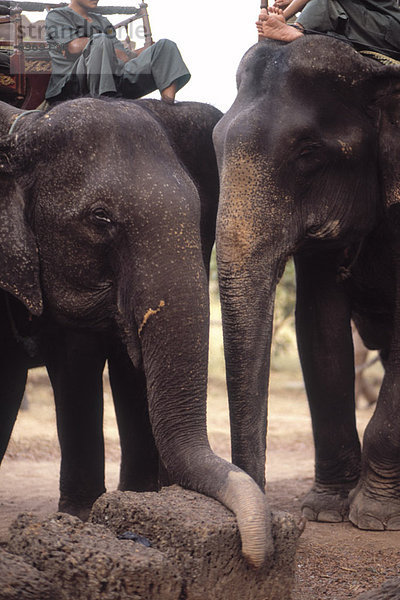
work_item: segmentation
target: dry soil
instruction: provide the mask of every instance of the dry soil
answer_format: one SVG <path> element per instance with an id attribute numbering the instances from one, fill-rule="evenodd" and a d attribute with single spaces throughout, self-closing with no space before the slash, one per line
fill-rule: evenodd
<path id="1" fill-rule="evenodd" d="M 308 523 L 300 542 L 297 560 L 297 578 L 293 600 L 339 600 L 357 597 L 360 592 L 380 586 L 385 579 L 399 574 L 400 556 L 400 532 L 360 532 L 349 523 L 337 524 Z M 57 509 L 59 456 L 51 389 L 44 369 L 35 369 L 30 374 L 27 389 L 28 409 L 20 412 L 6 456 L 0 469 L 0 543 L 5 543 L 9 524 L 23 510 L 43 515 Z M 301 499 L 311 485 L 313 472 L 313 448 L 309 414 L 299 368 L 288 363 L 282 371 L 272 373 L 269 424 L 267 478 L 271 506 L 289 511 L 300 516 Z M 209 429 L 211 442 L 216 452 L 229 459 L 229 434 L 225 386 L 223 376 L 215 374 L 217 370 L 211 365 L 209 392 Z M 119 460 L 119 446 L 111 398 L 106 377 L 105 386 L 106 392 L 105 423 L 107 488 L 111 490 L 117 487 Z M 357 416 L 358 425 L 361 436 L 374 408 L 359 408 Z"/>

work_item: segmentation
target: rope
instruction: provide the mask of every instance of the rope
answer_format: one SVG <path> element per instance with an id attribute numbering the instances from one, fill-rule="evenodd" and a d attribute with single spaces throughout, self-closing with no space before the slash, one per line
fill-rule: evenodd
<path id="1" fill-rule="evenodd" d="M 9 132 L 8 130 L 8 135 L 10 135 L 12 134 L 14 130 L 16 125 L 20 119 L 24 117 L 28 114 L 34 113 L 37 112 L 43 113 L 43 111 L 38 109 L 33 109 L 35 110 L 28 110 L 21 113 L 16 117 L 10 127 Z"/>
<path id="2" fill-rule="evenodd" d="M 369 58 L 371 58 L 385 65 L 396 65 L 400 66 L 400 60 L 397 60 L 386 55 L 375 51 L 367 50 L 361 50 L 360 53 L 361 54 Z"/>

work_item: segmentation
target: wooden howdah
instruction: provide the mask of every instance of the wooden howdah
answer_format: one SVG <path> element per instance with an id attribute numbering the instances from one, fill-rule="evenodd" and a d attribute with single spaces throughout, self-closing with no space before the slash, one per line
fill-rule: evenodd
<path id="1" fill-rule="evenodd" d="M 51 73 L 51 62 L 47 42 L 43 39 L 32 39 L 25 35 L 24 18 L 24 12 L 41 12 L 68 5 L 65 3 L 49 4 L 41 2 L 19 2 L 0 0 L 0 29 L 5 26 L 8 32 L 5 36 L 0 34 L 0 100 L 26 110 L 36 109 L 45 99 L 45 94 Z M 126 40 L 129 45 L 128 27 L 133 21 L 141 20 L 144 34 L 144 48 L 153 44 L 147 6 L 143 1 L 138 7 L 116 6 L 97 7 L 95 11 L 105 15 L 130 15 L 122 21 L 113 26 L 117 29 L 124 28 L 127 36 Z M 36 29 L 37 38 L 44 38 L 44 25 L 39 35 Z"/>

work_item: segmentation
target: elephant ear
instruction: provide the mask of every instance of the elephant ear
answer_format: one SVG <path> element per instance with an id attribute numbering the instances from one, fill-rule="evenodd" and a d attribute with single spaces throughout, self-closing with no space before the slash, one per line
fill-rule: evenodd
<path id="1" fill-rule="evenodd" d="M 12 294 L 23 303 L 34 315 L 38 316 L 42 313 L 43 305 L 39 275 L 39 262 L 38 251 L 34 235 L 26 219 L 25 200 L 26 193 L 24 187 L 19 181 L 19 170 L 15 158 L 15 150 L 12 138 L 8 138 L 0 143 L 0 187 L 1 191 L 0 200 L 0 288 Z"/>
<path id="2" fill-rule="evenodd" d="M 400 67 L 393 67 L 382 68 L 382 72 L 378 76 L 378 84 L 375 94 L 375 105 L 379 110 L 379 152 L 380 170 L 384 190 L 384 207 L 396 220 L 392 224 L 397 228 L 397 235 L 400 234 L 400 212 Z"/>

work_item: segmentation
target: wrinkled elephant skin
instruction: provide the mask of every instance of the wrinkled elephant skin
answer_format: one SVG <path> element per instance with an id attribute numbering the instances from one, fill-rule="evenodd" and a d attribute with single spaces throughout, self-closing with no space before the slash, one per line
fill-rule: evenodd
<path id="1" fill-rule="evenodd" d="M 303 502 L 303 513 L 310 519 L 335 522 L 349 518 L 358 527 L 368 529 L 400 529 L 400 369 L 400 67 L 382 65 L 364 57 L 341 41 L 311 34 L 289 44 L 271 41 L 260 42 L 245 54 L 238 71 L 238 93 L 235 102 L 213 131 L 220 174 L 220 196 L 216 238 L 231 421 L 233 462 L 249 474 L 264 488 L 268 376 L 275 289 L 289 255 L 295 256 L 297 285 L 296 322 L 298 345 L 312 417 L 316 459 L 315 484 Z M 362 453 L 355 425 L 354 386 L 354 364 L 350 322 L 353 318 L 367 347 L 382 350 L 386 371 L 376 411 L 365 433 Z"/>
<path id="2" fill-rule="evenodd" d="M 104 449 L 102 431 L 102 371 L 107 358 L 120 435 L 122 451 L 120 489 L 151 490 L 158 487 L 158 456 L 170 480 L 220 500 L 237 515 L 244 554 L 252 565 L 259 566 L 273 552 L 269 512 L 264 495 L 249 476 L 211 452 L 206 429 L 206 404 L 209 316 L 207 271 L 214 236 L 218 193 L 218 176 L 211 134 L 221 114 L 212 107 L 196 103 L 181 103 L 170 107 L 160 101 L 108 101 L 82 99 L 60 104 L 45 114 L 29 114 L 19 119 L 12 136 L 5 139 L 0 149 L 1 184 L 6 193 L 0 209 L 0 231 L 8 231 L 10 214 L 20 239 L 17 256 L 13 252 L 14 240 L 5 234 L 1 238 L 0 267 L 3 289 L 12 294 L 43 322 L 41 346 L 55 392 L 58 429 L 62 452 L 60 509 L 81 515 L 104 490 Z M 10 120 L 10 109 L 3 106 L 3 118 Z M 16 267 L 18 282 L 12 278 Z"/>

